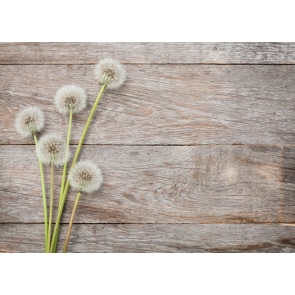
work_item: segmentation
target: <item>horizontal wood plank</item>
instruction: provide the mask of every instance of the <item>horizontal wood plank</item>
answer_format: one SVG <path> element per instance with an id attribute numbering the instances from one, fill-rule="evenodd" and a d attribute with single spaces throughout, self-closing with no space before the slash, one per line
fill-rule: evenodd
<path id="1" fill-rule="evenodd" d="M 74 222 L 81 223 L 232 223 L 295 222 L 295 147 L 271 146 L 176 146 L 93 146 L 89 145 L 83 147 L 80 159 L 91 159 L 103 170 L 104 184 L 99 192 L 82 195 Z M 1 146 L 0 155 L 1 170 L 0 195 L 0 223 L 18 222 L 43 222 L 42 201 L 38 168 L 34 146 L 27 146 Z M 63 222 L 68 222 L 77 192 L 71 191 L 66 206 Z M 58 170 L 55 189 L 58 193 L 62 168 Z M 50 169 L 45 166 L 47 189 L 48 189 Z M 72 146 L 72 154 L 76 148 Z"/>
<path id="2" fill-rule="evenodd" d="M 168 63 L 177 64 L 181 63 L 198 64 L 295 64 L 295 43 L 0 43 L 0 64 L 95 64 L 99 59 L 110 56 L 114 57 L 125 63 L 150 63 L 163 64 Z"/>
<path id="3" fill-rule="evenodd" d="M 268 224 L 256 225 L 252 224 L 232 225 L 227 224 L 211 225 L 206 224 L 200 225 L 176 224 L 142 225 L 136 224 L 124 225 L 74 224 L 68 248 L 68 252 L 181 252 L 280 252 L 295 253 L 295 226 L 284 224 Z M 39 224 L 0 224 L 0 252 L 43 252 L 43 225 Z M 67 229 L 67 225 L 61 225 L 60 241 L 58 247 L 58 252 L 61 252 L 65 234 Z"/>
<path id="4" fill-rule="evenodd" d="M 126 83 L 116 91 L 108 91 L 104 94 L 89 131 L 80 159 L 93 159 L 103 170 L 104 186 L 96 193 L 83 195 L 79 204 L 69 246 L 69 252 L 295 252 L 295 106 L 294 102 L 295 84 L 295 43 L 0 43 L 0 252 L 43 252 L 43 212 L 39 172 L 32 139 L 22 139 L 15 131 L 14 122 L 18 111 L 29 105 L 39 106 L 45 111 L 46 125 L 41 135 L 50 132 L 66 132 L 67 119 L 54 110 L 53 97 L 58 88 L 66 84 L 76 84 L 85 88 L 89 98 L 88 106 L 85 112 L 74 116 L 73 133 L 70 149 L 74 152 L 86 120 L 99 89 L 93 74 L 95 64 L 102 58 L 111 56 L 125 64 L 128 73 Z M 76 193 L 70 190 L 62 222 L 68 223 Z M 61 177 L 60 168 L 54 184 L 57 198 Z M 49 168 L 45 167 L 47 190 L 49 196 Z M 67 225 L 61 225 L 61 243 L 65 236 Z M 54 221 L 58 204 L 55 198 Z"/>
<path id="5" fill-rule="evenodd" d="M 295 144 L 295 106 L 294 102 L 295 84 L 295 66 L 231 66 L 163 65 L 127 65 L 128 78 L 123 87 L 115 91 L 108 91 L 104 94 L 91 126 L 85 144 L 171 144 L 184 145 L 207 144 Z M 66 132 L 66 118 L 55 111 L 53 97 L 58 88 L 65 84 L 76 84 L 85 88 L 89 98 L 87 110 L 74 117 L 72 144 L 77 144 L 83 128 L 99 89 L 93 75 L 94 65 L 83 66 L 47 65 L 26 66 L 0 66 L 0 144 L 32 144 L 32 139 L 22 139 L 15 131 L 14 123 L 18 111 L 29 105 L 40 106 L 46 113 L 46 125 L 45 132 Z"/>

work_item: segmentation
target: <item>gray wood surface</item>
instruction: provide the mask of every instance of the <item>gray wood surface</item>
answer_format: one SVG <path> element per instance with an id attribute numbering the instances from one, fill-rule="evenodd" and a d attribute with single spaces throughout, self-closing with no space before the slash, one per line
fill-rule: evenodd
<path id="1" fill-rule="evenodd" d="M 148 63 L 165 64 L 169 63 L 176 64 L 249 64 L 295 64 L 295 43 L 4 43 L 0 44 L 0 64 L 94 64 L 101 58 L 112 56 L 124 63 Z"/>
<path id="2" fill-rule="evenodd" d="M 116 91 L 106 91 L 102 99 L 86 139 L 86 144 L 156 144 L 160 145 L 233 144 L 295 144 L 295 105 L 294 101 L 295 85 L 295 66 L 251 65 L 232 66 L 222 65 L 207 66 L 187 65 L 127 65 L 128 78 L 123 87 Z M 31 143 L 30 139 L 23 140 L 15 131 L 14 123 L 17 112 L 29 104 L 41 107 L 46 113 L 46 132 L 66 131 L 66 118 L 55 111 L 53 101 L 54 95 L 58 88 L 65 84 L 73 83 L 85 88 L 89 98 L 88 108 L 85 112 L 76 115 L 74 119 L 72 144 L 78 142 L 92 105 L 99 90 L 93 74 L 94 66 L 39 65 L 33 66 L 17 65 L 19 66 L 0 66 L 0 86 L 1 132 L 0 143 L 5 144 Z"/>
<path id="3" fill-rule="evenodd" d="M 101 225 L 97 224 L 74 224 L 68 250 L 70 252 L 289 252 L 295 252 L 295 229 L 294 224 L 244 224 L 240 225 L 230 224 L 214 224 L 210 225 L 206 224 L 159 224 L 155 225 L 149 224 L 113 224 L 115 225 L 105 224 Z M 43 252 L 43 225 L 39 224 L 6 224 L 0 226 L 0 252 Z M 61 238 L 58 247 L 60 253 L 63 243 L 67 226 L 62 224 L 60 236 L 61 234 Z"/>
<path id="4" fill-rule="evenodd" d="M 295 180 L 294 176 L 295 166 L 295 147 L 271 146 L 234 146 L 230 145 L 208 146 L 103 146 L 84 146 L 80 159 L 91 159 L 103 170 L 104 184 L 99 192 L 83 195 L 80 201 L 75 222 L 80 223 L 213 223 L 295 222 Z M 3 146 L 1 151 L 2 171 L 0 222 L 42 222 L 43 218 L 39 174 L 34 146 Z M 76 195 L 73 190 L 66 207 L 64 222 L 68 222 Z M 45 167 L 47 186 L 49 190 L 49 168 Z M 60 177 L 56 181 L 57 196 L 60 183 Z M 74 155 L 75 147 L 71 147 Z"/>
<path id="5" fill-rule="evenodd" d="M 41 136 L 49 132 L 66 133 L 67 119 L 54 110 L 53 97 L 58 88 L 66 84 L 76 84 L 85 88 L 89 99 L 86 111 L 74 116 L 71 150 L 74 151 L 93 102 L 100 88 L 93 76 L 94 65 L 102 58 L 111 56 L 124 63 L 127 70 L 127 82 L 118 90 L 105 92 L 90 128 L 80 158 L 93 160 L 101 167 L 104 177 L 103 187 L 96 193 L 81 196 L 69 246 L 69 252 L 295 252 L 295 43 L 0 43 L 0 252 L 43 252 L 43 210 L 38 167 L 32 139 L 22 139 L 15 131 L 14 123 L 18 111 L 29 105 L 40 106 L 45 112 L 46 124 Z M 76 193 L 70 190 L 61 227 L 61 238 L 64 238 Z M 57 196 L 60 180 L 60 171 L 55 181 L 55 190 Z M 45 171 L 48 192 L 49 170 L 46 166 Z"/>

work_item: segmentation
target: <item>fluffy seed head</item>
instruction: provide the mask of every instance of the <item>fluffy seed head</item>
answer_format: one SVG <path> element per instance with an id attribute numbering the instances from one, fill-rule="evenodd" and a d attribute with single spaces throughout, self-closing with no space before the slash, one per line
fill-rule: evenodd
<path id="1" fill-rule="evenodd" d="M 37 107 L 31 106 L 29 106 L 18 113 L 16 120 L 16 124 L 15 125 L 18 133 L 23 137 L 27 137 L 31 135 L 33 135 L 40 131 L 44 126 L 44 115 L 42 111 L 42 110 Z"/>
<path id="2" fill-rule="evenodd" d="M 82 88 L 78 86 L 74 85 L 65 85 L 58 89 L 58 90 L 55 95 L 54 99 L 56 108 L 60 113 L 65 115 L 69 113 L 71 107 L 73 113 L 77 113 L 84 109 L 86 105 L 87 96 L 85 90 Z"/>
<path id="3" fill-rule="evenodd" d="M 126 78 L 126 72 L 123 66 L 117 61 L 113 59 L 109 58 L 105 58 L 98 63 L 95 68 L 95 75 L 100 85 L 106 84 L 108 89 L 116 89 L 120 87 L 124 82 Z"/>
<path id="4" fill-rule="evenodd" d="M 42 163 L 47 164 L 58 166 L 62 165 L 69 160 L 70 156 L 70 155 L 69 151 L 66 151 L 66 145 L 64 141 L 61 136 L 53 134 L 47 134 L 42 137 L 39 142 L 37 149 L 37 155 L 40 159 Z"/>
<path id="5" fill-rule="evenodd" d="M 76 189 L 80 192 L 84 192 L 89 193 L 93 192 L 99 189 L 102 183 L 103 179 L 103 177 L 101 171 L 97 166 L 97 165 L 92 162 L 88 160 L 82 160 L 84 161 L 79 161 L 74 167 L 70 173 L 69 175 L 69 179 L 72 187 Z"/>

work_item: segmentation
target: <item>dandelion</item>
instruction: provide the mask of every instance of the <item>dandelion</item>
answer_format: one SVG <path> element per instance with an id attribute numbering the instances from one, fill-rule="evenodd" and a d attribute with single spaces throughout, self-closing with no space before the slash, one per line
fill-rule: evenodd
<path id="1" fill-rule="evenodd" d="M 71 137 L 72 118 L 73 114 L 82 111 L 86 106 L 87 95 L 84 89 L 78 86 L 74 85 L 65 85 L 60 88 L 57 91 L 54 98 L 55 105 L 57 109 L 61 114 L 65 115 L 69 114 L 68 129 L 66 146 L 66 150 L 69 150 L 70 137 Z M 67 160 L 64 164 L 62 179 L 60 192 L 59 203 L 61 202 L 63 192 L 66 178 L 67 166 Z"/>
<path id="2" fill-rule="evenodd" d="M 101 186 L 103 179 L 101 171 L 94 163 L 88 160 L 79 161 L 70 172 L 69 179 L 72 187 L 76 189 L 78 192 L 72 213 L 63 250 L 64 254 L 67 250 L 71 231 L 74 218 L 78 203 L 82 192 L 90 193 L 98 190 Z"/>
<path id="3" fill-rule="evenodd" d="M 74 85 L 65 85 L 58 89 L 58 90 L 55 95 L 54 99 L 55 105 L 57 109 L 60 113 L 65 115 L 70 113 L 71 110 L 73 114 L 82 111 L 86 106 L 87 95 L 84 89 L 78 86 Z"/>
<path id="4" fill-rule="evenodd" d="M 31 106 L 29 106 L 18 113 L 16 120 L 16 128 L 19 134 L 23 137 L 28 137 L 35 134 L 40 131 L 41 131 L 44 126 L 44 116 L 42 110 L 37 107 Z"/>
<path id="5" fill-rule="evenodd" d="M 95 191 L 99 189 L 102 183 L 103 178 L 102 177 L 101 170 L 92 162 L 88 160 L 82 160 L 84 161 L 79 161 L 74 167 L 71 172 L 69 176 L 70 183 L 73 188 L 74 188 L 79 192 L 83 192 L 90 193 Z"/>
<path id="6" fill-rule="evenodd" d="M 116 89 L 121 86 L 124 82 L 126 78 L 126 72 L 123 66 L 119 62 L 111 58 L 107 58 L 102 60 L 96 65 L 95 70 L 95 75 L 100 85 L 102 85 L 88 118 L 83 131 L 78 145 L 72 162 L 71 169 L 73 168 L 78 159 L 81 149 L 91 121 L 95 112 L 99 102 L 105 89 Z M 53 251 L 55 246 L 57 242 L 59 227 L 64 206 L 66 198 L 70 183 L 68 178 L 65 184 L 62 196 L 61 196 L 59 205 L 59 209 L 53 235 L 53 245 L 50 250 Z"/>
<path id="7" fill-rule="evenodd" d="M 42 163 L 50 165 L 59 166 L 63 165 L 64 163 L 68 161 L 70 157 L 70 153 L 66 150 L 66 146 L 64 140 L 59 135 L 51 134 L 47 134 L 49 135 L 45 135 L 40 139 L 39 144 L 37 150 L 37 154 L 40 159 Z"/>
<path id="8" fill-rule="evenodd" d="M 117 61 L 113 59 L 109 58 L 105 58 L 98 63 L 95 68 L 95 75 L 100 85 L 102 85 L 106 84 L 108 89 L 116 89 L 120 87 L 124 82 L 126 78 L 126 72 L 123 66 Z"/>
<path id="9" fill-rule="evenodd" d="M 41 109 L 33 106 L 29 106 L 18 113 L 15 124 L 17 132 L 23 137 L 33 136 L 36 147 L 38 149 L 38 141 L 36 133 L 41 131 L 44 126 L 44 115 Z M 38 157 L 41 182 L 42 194 L 43 201 L 44 219 L 44 225 L 45 247 L 45 253 L 48 249 L 48 224 L 47 209 L 46 194 L 44 176 L 42 163 Z"/>
<path id="10" fill-rule="evenodd" d="M 54 166 L 60 166 L 69 160 L 70 155 L 62 138 L 58 135 L 53 134 L 49 134 L 42 137 L 37 148 L 37 154 L 42 163 L 51 165 L 51 174 L 50 205 L 49 219 L 48 230 L 48 236 L 47 251 L 50 252 L 50 245 L 51 231 L 52 221 L 53 199 L 53 193 L 54 171 Z"/>

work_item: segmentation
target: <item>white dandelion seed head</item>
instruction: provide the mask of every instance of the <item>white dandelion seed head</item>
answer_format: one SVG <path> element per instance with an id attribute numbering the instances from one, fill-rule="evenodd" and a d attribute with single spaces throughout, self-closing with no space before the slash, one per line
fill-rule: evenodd
<path id="1" fill-rule="evenodd" d="M 101 171 L 97 166 L 97 165 L 92 162 L 88 160 L 82 160 L 75 164 L 69 175 L 69 178 L 71 186 L 76 189 L 80 192 L 84 192 L 89 193 L 93 192 L 99 189 L 101 186 L 103 179 L 103 177 Z"/>
<path id="2" fill-rule="evenodd" d="M 37 151 L 37 155 L 41 162 L 45 164 L 59 166 L 63 165 L 64 163 L 68 161 L 70 157 L 70 153 L 66 150 L 66 146 L 65 142 L 61 136 L 59 135 L 52 134 L 48 134 L 43 136 L 40 140 L 38 144 Z"/>
<path id="3" fill-rule="evenodd" d="M 71 108 L 73 113 L 77 113 L 83 110 L 86 106 L 87 95 L 84 89 L 78 86 L 74 85 L 65 85 L 60 88 L 57 91 L 54 98 L 55 105 L 57 109 L 60 113 L 65 115 L 69 113 Z"/>
<path id="4" fill-rule="evenodd" d="M 18 113 L 15 124 L 17 132 L 23 137 L 27 137 L 37 133 L 37 132 L 41 131 L 44 126 L 44 115 L 42 110 L 37 107 L 33 106 L 29 106 Z"/>
<path id="5" fill-rule="evenodd" d="M 95 75 L 100 85 L 106 84 L 108 89 L 116 89 L 120 87 L 124 82 L 126 78 L 126 72 L 123 66 L 117 61 L 113 59 L 109 58 L 105 58 L 98 63 L 95 68 Z"/>

